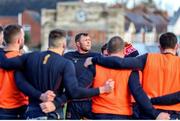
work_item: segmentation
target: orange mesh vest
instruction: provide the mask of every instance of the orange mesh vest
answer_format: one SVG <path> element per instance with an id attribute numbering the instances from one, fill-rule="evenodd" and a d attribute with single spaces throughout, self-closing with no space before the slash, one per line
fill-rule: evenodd
<path id="1" fill-rule="evenodd" d="M 92 100 L 92 112 L 95 113 L 115 114 L 118 115 L 132 115 L 132 111 L 131 96 L 128 85 L 128 82 L 131 71 L 129 70 L 116 70 L 110 69 L 97 65 L 96 66 L 96 75 L 94 79 L 93 86 L 94 88 L 102 86 L 108 79 L 111 79 L 115 81 L 115 86 L 114 91 L 108 94 L 102 94 L 98 96 L 93 97 Z"/>
<path id="2" fill-rule="evenodd" d="M 8 109 L 17 108 L 23 105 L 27 105 L 28 103 L 28 98 L 21 92 L 20 91 L 16 86 L 14 78 L 14 71 L 9 71 L 3 70 L 1 67 L 0 69 L 0 108 Z M 11 51 L 13 52 L 8 52 L 6 53 L 6 57 L 10 58 L 12 57 L 14 57 L 21 54 L 17 51 Z"/>
<path id="3" fill-rule="evenodd" d="M 171 54 L 148 54 L 146 63 L 145 67 L 143 71 L 143 80 L 142 85 L 144 90 L 150 98 L 155 97 L 156 97 L 180 91 L 180 58 Z M 164 106 L 155 106 L 155 108 L 160 109 L 169 110 L 180 111 L 180 104 L 174 104 L 176 105 Z"/>

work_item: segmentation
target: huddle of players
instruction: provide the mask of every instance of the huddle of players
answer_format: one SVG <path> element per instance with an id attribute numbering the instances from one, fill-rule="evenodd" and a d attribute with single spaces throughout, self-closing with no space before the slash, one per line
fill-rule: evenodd
<path id="1" fill-rule="evenodd" d="M 121 37 L 117 36 L 112 37 L 107 44 L 102 47 L 102 55 L 97 53 L 90 52 L 92 41 L 88 33 L 80 33 L 75 36 L 76 51 L 66 53 L 63 55 L 66 46 L 65 31 L 57 29 L 51 31 L 49 35 L 49 47 L 47 51 L 30 53 L 21 55 L 19 50 L 23 47 L 24 41 L 24 32 L 21 26 L 17 25 L 8 25 L 1 34 L 3 34 L 6 45 L 2 47 L 0 55 L 0 65 L 2 69 L 0 79 L 0 99 L 0 119 L 22 119 L 26 113 L 26 119 L 64 119 L 63 108 L 64 103 L 68 102 L 67 104 L 66 119 L 133 119 L 179 119 L 180 117 L 179 93 L 180 81 L 180 73 L 177 65 L 180 64 L 179 57 L 175 56 L 177 49 L 177 37 L 172 33 L 165 33 L 160 36 L 160 45 L 162 54 L 147 54 L 136 57 L 138 52 L 131 44 L 125 43 Z M 5 71 L 8 70 L 16 70 L 14 78 L 14 71 Z M 25 95 L 29 96 L 29 102 L 26 96 Z"/>

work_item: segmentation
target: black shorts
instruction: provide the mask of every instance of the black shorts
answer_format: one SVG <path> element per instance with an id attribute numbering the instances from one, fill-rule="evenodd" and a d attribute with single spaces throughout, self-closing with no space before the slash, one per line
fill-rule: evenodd
<path id="1" fill-rule="evenodd" d="M 85 101 L 73 101 L 68 103 L 67 106 L 66 115 L 66 119 L 72 119 L 76 120 L 80 119 L 78 120 L 83 119 L 93 119 L 93 115 L 91 109 L 92 111 L 92 102 L 91 100 L 87 100 Z"/>
<path id="2" fill-rule="evenodd" d="M 22 106 L 18 108 L 10 109 L 6 109 L 0 108 L 0 120 L 10 120 L 14 119 L 15 120 L 25 119 L 25 112 L 27 108 L 27 106 L 25 105 L 23 106 Z"/>

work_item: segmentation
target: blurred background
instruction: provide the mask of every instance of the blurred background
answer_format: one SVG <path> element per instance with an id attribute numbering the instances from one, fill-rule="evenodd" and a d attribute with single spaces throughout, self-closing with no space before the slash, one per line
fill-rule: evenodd
<path id="1" fill-rule="evenodd" d="M 158 52 L 158 39 L 161 34 L 168 31 L 173 32 L 177 35 L 179 41 L 180 39 L 180 0 L 0 0 L 0 25 L 5 26 L 9 24 L 21 24 L 25 31 L 25 43 L 27 47 L 30 51 L 39 50 L 43 50 L 47 49 L 48 43 L 48 35 L 50 30 L 57 28 L 63 29 L 67 31 L 68 50 L 72 50 L 75 49 L 74 40 L 74 36 L 79 32 L 88 32 L 92 38 L 93 47 L 91 48 L 95 51 L 100 51 L 101 46 L 109 40 L 112 36 L 116 35 L 120 35 L 125 41 L 133 44 L 135 48 L 137 48 L 141 54 L 148 52 Z"/>

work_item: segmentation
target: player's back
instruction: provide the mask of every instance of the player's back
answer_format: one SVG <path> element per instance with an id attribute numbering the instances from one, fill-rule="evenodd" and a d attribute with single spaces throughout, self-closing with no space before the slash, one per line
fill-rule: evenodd
<path id="1" fill-rule="evenodd" d="M 36 52 L 31 54 L 28 58 L 25 65 L 25 76 L 27 79 L 32 85 L 34 87 L 39 90 L 39 91 L 44 92 L 48 90 L 52 90 L 56 92 L 58 89 L 58 93 L 60 93 L 63 91 L 61 81 L 62 83 L 63 68 L 64 68 L 67 61 L 66 59 L 58 54 L 51 51 L 45 51 L 43 52 Z"/>

